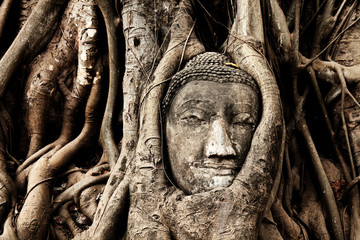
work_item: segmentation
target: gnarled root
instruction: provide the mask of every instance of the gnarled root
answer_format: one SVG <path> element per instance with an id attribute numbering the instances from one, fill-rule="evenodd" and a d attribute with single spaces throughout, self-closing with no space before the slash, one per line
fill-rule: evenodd
<path id="1" fill-rule="evenodd" d="M 36 161 L 39 157 L 50 158 L 60 149 L 72 139 L 75 131 L 75 124 L 78 116 L 78 112 L 82 110 L 88 96 L 90 90 L 93 77 L 99 69 L 94 69 L 98 51 L 96 43 L 98 42 L 96 10 L 93 4 L 89 3 L 86 4 L 73 0 L 69 5 L 67 14 L 68 18 L 61 23 L 65 25 L 65 31 L 61 36 L 59 44 L 53 46 L 46 51 L 39 66 L 31 76 L 38 77 L 45 74 L 44 79 L 38 79 L 32 82 L 27 95 L 30 96 L 34 93 L 33 97 L 29 98 L 29 112 L 28 116 L 29 128 L 29 133 L 31 137 L 30 146 L 28 154 L 28 159 L 17 169 L 17 184 L 19 188 L 23 188 L 32 163 Z M 41 149 L 43 136 L 46 129 L 45 124 L 48 110 L 47 106 L 49 102 L 49 94 L 55 91 L 55 84 L 54 80 L 63 69 L 70 69 L 76 58 L 74 50 L 75 40 L 78 42 L 78 67 L 76 80 L 73 83 L 71 91 L 67 90 L 66 86 L 62 86 L 66 101 L 64 108 L 63 117 L 62 130 L 60 136 L 57 140 Z M 53 53 L 54 48 L 57 55 L 51 58 L 54 64 L 47 65 L 50 57 Z M 79 11 L 86 9 L 83 20 L 78 18 Z M 52 86 L 47 93 L 40 93 L 47 89 L 49 80 Z M 74 26 L 77 26 L 77 35 L 72 32 Z M 59 78 L 60 86 L 64 79 Z M 72 35 L 72 39 L 67 39 Z M 62 77 L 67 77 L 67 73 Z M 66 49 L 61 49 L 62 46 Z"/>
<path id="2" fill-rule="evenodd" d="M 120 23 L 119 16 L 117 16 L 113 5 L 111 1 L 103 0 L 98 0 L 98 5 L 103 15 L 105 22 L 108 41 L 109 53 L 109 86 L 107 102 L 101 128 L 100 136 L 100 140 L 103 147 L 104 153 L 106 155 L 111 168 L 113 168 L 116 162 L 119 155 L 119 152 L 112 129 L 115 107 L 116 102 L 119 83 L 120 69 L 119 64 L 120 60 L 119 51 L 119 41 L 118 36 Z"/>
<path id="3" fill-rule="evenodd" d="M 305 181 L 305 188 L 303 193 L 301 197 L 301 205 L 299 213 L 299 217 L 306 225 L 309 229 L 309 234 L 316 239 L 330 239 L 330 236 L 326 226 L 325 218 L 322 209 L 318 196 L 314 187 L 310 181 Z"/>
<path id="4" fill-rule="evenodd" d="M 49 158 L 45 156 L 36 162 L 29 173 L 28 181 L 27 194 L 24 203 L 17 220 L 17 224 L 18 236 L 22 239 L 41 239 L 46 232 L 51 208 L 51 197 L 49 179 L 51 179 L 72 160 L 73 156 L 81 149 L 87 146 L 95 140 L 99 130 L 98 121 L 100 112 L 99 105 L 101 98 L 101 89 L 102 61 L 99 62 L 94 69 L 94 59 L 89 57 L 86 53 L 87 49 L 92 53 L 94 49 L 89 48 L 88 43 L 83 50 L 79 47 L 79 67 L 77 79 L 80 85 L 88 85 L 93 82 L 90 94 L 86 105 L 85 114 L 85 124 L 79 136 L 67 144 L 53 155 Z M 90 37 L 95 37 L 96 31 L 94 28 L 89 30 L 95 30 L 95 34 L 91 31 L 86 31 L 90 29 L 83 31 L 82 39 L 86 40 L 85 36 Z"/>
<path id="5" fill-rule="evenodd" d="M 17 194 L 14 182 L 11 178 L 8 173 L 7 168 L 8 154 L 7 156 L 8 142 L 10 141 L 10 137 L 12 129 L 12 121 L 8 113 L 0 100 L 0 222 L 1 226 L 9 213 L 9 209 L 11 209 L 15 206 Z"/>
<path id="6" fill-rule="evenodd" d="M 2 96 L 13 74 L 19 65 L 25 60 L 38 52 L 48 43 L 57 27 L 59 15 L 63 7 L 64 0 L 40 0 L 32 12 L 27 21 L 15 39 L 10 47 L 0 61 L 0 96 Z"/>
<path id="7" fill-rule="evenodd" d="M 70 141 L 74 130 L 74 125 L 76 117 L 75 111 L 82 110 L 77 108 L 86 100 L 89 89 L 89 85 L 86 74 L 87 68 L 92 68 L 94 63 L 94 57 L 84 57 L 89 59 L 80 59 L 86 54 L 85 51 L 96 50 L 94 46 L 97 41 L 97 37 L 96 33 L 97 23 L 96 12 L 91 5 L 83 3 L 78 0 L 71 0 L 65 12 L 59 29 L 46 51 L 35 60 L 29 77 L 26 97 L 27 107 L 27 118 L 30 140 L 30 144 L 27 159 L 40 149 L 44 143 L 44 135 L 47 130 L 49 111 L 50 106 L 58 87 L 62 90 L 66 100 L 63 121 L 62 133 L 58 145 L 62 146 L 69 141 Z M 65 82 L 73 72 L 77 57 L 79 58 L 78 74 L 77 81 L 73 84 L 72 91 L 67 90 Z M 93 51 L 92 55 L 96 55 L 97 51 Z M 85 16 L 79 19 L 79 15 Z"/>

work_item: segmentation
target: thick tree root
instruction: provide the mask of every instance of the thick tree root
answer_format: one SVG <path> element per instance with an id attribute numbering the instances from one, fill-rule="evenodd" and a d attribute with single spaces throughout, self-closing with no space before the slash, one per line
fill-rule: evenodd
<path id="1" fill-rule="evenodd" d="M 78 182 L 66 190 L 58 196 L 55 198 L 53 206 L 53 211 L 57 209 L 60 205 L 61 203 L 66 202 L 72 200 L 74 200 L 75 204 L 79 204 L 79 200 L 78 200 L 81 193 L 85 189 L 102 182 L 107 181 L 110 175 L 110 173 L 108 173 L 103 175 L 97 176 L 86 177 L 82 180 Z"/>
<path id="2" fill-rule="evenodd" d="M 76 81 L 73 85 L 73 89 L 64 111 L 64 120 L 61 137 L 68 136 L 72 133 L 74 117 L 74 113 L 79 109 L 81 103 L 86 99 L 87 93 L 92 84 L 91 92 L 86 105 L 85 114 L 85 123 L 83 129 L 78 137 L 64 146 L 51 156 L 45 155 L 34 164 L 29 172 L 26 199 L 17 219 L 17 226 L 18 236 L 22 239 L 38 239 L 44 237 L 48 225 L 48 221 L 51 211 L 51 203 L 50 184 L 45 180 L 53 178 L 55 174 L 63 168 L 69 163 L 76 152 L 91 143 L 97 135 L 98 128 L 97 123 L 99 111 L 98 108 L 101 98 L 101 89 L 100 85 L 102 72 L 102 61 L 98 61 L 98 65 L 95 67 L 97 51 L 96 44 L 97 41 L 96 16 L 94 5 L 86 5 L 82 7 L 91 15 L 85 15 L 83 20 L 78 24 L 79 40 L 78 68 Z"/>
<path id="3" fill-rule="evenodd" d="M 113 168 L 116 162 L 119 155 L 118 147 L 114 137 L 112 128 L 113 124 L 115 105 L 119 89 L 120 66 L 119 65 L 120 61 L 119 50 L 119 38 L 118 40 L 120 21 L 119 16 L 116 15 L 115 9 L 111 1 L 105 0 L 98 0 L 98 5 L 103 15 L 105 21 L 108 41 L 109 55 L 109 89 L 106 107 L 101 128 L 100 140 L 102 144 L 104 153 L 106 155 L 111 168 Z"/>
<path id="4" fill-rule="evenodd" d="M 10 12 L 11 6 L 13 2 L 13 0 L 6 0 L 2 1 L 0 9 L 0 39 L 1 39 L 3 35 L 3 31 L 8 17 Z"/>
<path id="5" fill-rule="evenodd" d="M 96 35 L 91 36 L 97 27 L 97 20 L 95 10 L 91 10 L 91 5 L 83 3 L 79 0 L 70 1 L 60 25 L 60 28 L 54 37 L 52 42 L 43 54 L 36 59 L 29 77 L 26 98 L 28 108 L 27 119 L 30 138 L 30 144 L 27 159 L 44 146 L 44 136 L 47 131 L 49 112 L 54 93 L 57 92 L 57 87 L 63 90 L 66 102 L 64 108 L 62 133 L 56 145 L 62 146 L 72 139 L 75 129 L 75 125 L 77 117 L 76 113 L 81 111 L 85 100 L 89 91 L 89 85 L 86 71 L 93 71 L 90 69 L 94 64 L 94 56 L 87 59 L 81 60 L 85 51 L 94 50 L 92 55 L 96 55 L 97 51 L 95 46 L 98 39 Z M 72 91 L 67 90 L 63 82 L 73 73 L 77 57 L 79 61 L 78 71 L 76 80 L 72 87 Z M 85 14 L 84 8 L 90 8 Z M 79 17 L 82 13 L 83 17 Z"/>
<path id="6" fill-rule="evenodd" d="M 9 175 L 7 169 L 8 154 L 7 153 L 8 145 L 11 140 L 12 121 L 8 113 L 0 100 L 0 117 L 1 115 L 0 122 L 0 222 L 1 224 L 5 221 L 7 216 L 9 213 L 9 209 L 11 209 L 15 206 L 16 202 L 17 193 L 15 185 L 12 179 Z"/>
<path id="7" fill-rule="evenodd" d="M 84 4 L 75 0 L 69 3 L 66 13 L 67 18 L 64 18 L 61 25 L 65 27 L 61 32 L 61 36 L 59 44 L 52 45 L 41 59 L 39 66 L 33 75 L 38 78 L 41 74 L 47 76 L 42 79 L 37 79 L 31 82 L 31 86 L 27 94 L 29 101 L 29 112 L 28 117 L 29 121 L 29 134 L 31 137 L 28 158 L 17 170 L 17 180 L 19 187 L 23 186 L 25 180 L 29 171 L 23 171 L 40 157 L 40 156 L 50 158 L 60 149 L 72 139 L 75 131 L 75 124 L 80 110 L 82 110 L 89 93 L 91 86 L 92 77 L 97 53 L 97 45 L 98 37 L 96 33 L 97 23 L 96 13 L 94 7 L 88 4 Z M 71 91 L 64 93 L 66 101 L 64 108 L 62 130 L 59 138 L 54 142 L 42 148 L 43 137 L 46 130 L 45 122 L 47 122 L 47 109 L 50 95 L 55 89 L 55 84 L 54 80 L 63 69 L 72 69 L 71 65 L 74 64 L 76 57 L 74 49 L 75 39 L 78 43 L 78 68 L 76 80 L 74 82 Z M 84 8 L 88 10 L 81 20 L 78 16 Z M 73 27 L 77 26 L 77 34 L 73 34 Z M 47 81 L 51 82 L 51 87 L 49 90 Z M 37 95 L 38 91 L 47 93 Z M 58 53 L 55 57 L 53 52 Z M 70 40 L 68 36 L 73 36 Z M 31 90 L 32 86 L 36 90 Z M 47 96 L 46 100 L 42 99 Z M 61 76 L 59 81 L 62 81 Z"/>
<path id="8" fill-rule="evenodd" d="M 53 177 L 55 173 L 60 170 L 69 163 L 76 152 L 84 147 L 96 137 L 97 133 L 96 111 L 98 111 L 97 106 L 99 104 L 101 91 L 98 83 L 100 76 L 95 77 L 93 87 L 89 97 L 88 103 L 86 107 L 85 125 L 82 131 L 78 137 L 66 145 L 49 159 L 43 158 L 36 162 L 29 174 L 28 189 L 27 197 L 17 220 L 17 228 L 18 234 L 21 239 L 41 239 L 44 235 L 47 228 L 47 224 L 51 210 L 50 187 L 49 183 L 45 182 L 38 185 L 37 184 L 45 180 Z M 33 219 L 39 219 L 32 229 L 31 227 L 34 223 Z"/>
<path id="9" fill-rule="evenodd" d="M 64 0 L 40 0 L 29 17 L 24 26 L 15 39 L 10 47 L 0 61 L 0 96 L 2 96 L 9 81 L 19 65 L 25 60 L 38 52 L 49 42 L 57 26 L 59 15 L 63 7 Z"/>

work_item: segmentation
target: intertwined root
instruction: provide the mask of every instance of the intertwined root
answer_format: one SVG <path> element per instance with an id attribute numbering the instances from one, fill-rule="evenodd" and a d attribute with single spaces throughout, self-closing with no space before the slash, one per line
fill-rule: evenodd
<path id="1" fill-rule="evenodd" d="M 16 201 L 16 196 L 17 192 L 13 181 L 8 172 L 7 166 L 10 159 L 8 153 L 10 148 L 9 143 L 11 141 L 12 121 L 10 116 L 6 110 L 2 102 L 0 100 L 0 116 L 2 116 L 0 120 L 0 223 L 3 224 L 6 218 L 9 213 L 9 209 L 14 208 Z"/>
<path id="2" fill-rule="evenodd" d="M 46 51 L 35 60 L 34 67 L 30 74 L 27 93 L 28 113 L 28 126 L 30 138 L 29 157 L 19 168 L 17 172 L 17 182 L 27 189 L 23 204 L 17 216 L 17 222 L 16 226 L 17 234 L 20 239 L 42 239 L 46 234 L 52 207 L 51 180 L 70 163 L 77 152 L 95 140 L 99 130 L 99 117 L 100 112 L 99 107 L 101 99 L 101 87 L 104 63 L 98 53 L 98 25 L 97 12 L 94 1 L 85 1 L 75 0 L 70 2 L 61 25 L 65 27 L 55 35 L 54 40 L 60 38 L 57 42 L 50 44 Z M 51 144 L 43 147 L 47 130 L 49 105 L 52 101 L 52 96 L 59 86 L 65 97 L 62 128 L 59 138 Z M 76 123 L 82 112 L 85 111 L 84 117 L 85 123 L 78 137 L 73 138 L 77 130 Z M 77 70 L 69 91 L 64 81 L 73 73 L 73 65 L 77 61 Z"/>

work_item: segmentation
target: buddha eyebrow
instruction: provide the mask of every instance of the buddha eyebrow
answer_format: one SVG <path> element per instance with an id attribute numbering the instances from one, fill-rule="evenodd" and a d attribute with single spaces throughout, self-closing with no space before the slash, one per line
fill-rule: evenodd
<path id="1" fill-rule="evenodd" d="M 235 111 L 238 110 L 240 108 L 242 108 L 242 110 L 243 110 L 242 106 L 243 107 L 242 105 L 244 105 L 251 108 L 245 110 L 254 111 L 257 115 L 259 111 L 251 104 L 247 103 L 244 103 L 240 104 L 233 104 L 230 106 L 229 107 L 232 111 L 237 112 L 239 112 L 235 114 L 246 112 L 247 112 L 249 111 Z"/>
<path id="2" fill-rule="evenodd" d="M 192 100 L 194 99 L 190 100 L 189 100 L 183 103 L 175 109 L 177 111 L 182 108 L 196 107 L 200 107 L 205 105 L 206 107 L 210 106 L 211 108 L 213 104 L 209 101 L 197 100 Z"/>

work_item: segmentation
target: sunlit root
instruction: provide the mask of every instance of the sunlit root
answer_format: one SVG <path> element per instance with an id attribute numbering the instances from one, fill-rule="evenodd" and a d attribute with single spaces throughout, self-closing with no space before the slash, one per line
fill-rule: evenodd
<path id="1" fill-rule="evenodd" d="M 140 120 L 141 124 L 140 129 L 141 134 L 140 140 L 146 142 L 147 148 L 151 148 L 152 142 L 159 142 L 154 144 L 156 147 L 160 146 L 159 139 L 155 139 L 150 137 L 160 133 L 159 116 L 159 109 L 161 98 L 165 89 L 165 85 L 170 79 L 179 69 L 182 61 L 187 61 L 192 57 L 205 51 L 204 47 L 197 38 L 194 31 L 194 21 L 192 17 L 192 11 L 190 2 L 186 1 L 181 1 L 179 5 L 179 10 L 173 23 L 170 32 L 171 36 L 168 48 L 156 69 L 154 73 L 154 79 L 153 81 L 144 92 L 141 102 L 143 104 L 140 108 L 150 109 L 146 111 L 153 113 L 140 116 Z M 160 156 L 158 154 L 154 153 L 155 157 L 156 158 Z M 158 159 L 153 160 L 158 161 Z"/>
<path id="2" fill-rule="evenodd" d="M 62 146 L 71 140 L 74 130 L 75 119 L 77 118 L 76 111 L 81 111 L 81 104 L 86 100 L 89 89 L 89 83 L 86 76 L 93 67 L 97 51 L 95 45 L 97 41 L 97 22 L 96 13 L 91 4 L 86 4 L 73 0 L 69 4 L 65 12 L 60 28 L 45 53 L 39 56 L 33 65 L 33 69 L 30 74 L 28 82 L 28 88 L 26 97 L 28 108 L 27 119 L 30 138 L 30 144 L 27 158 L 44 146 L 44 136 L 47 130 L 49 110 L 53 96 L 58 87 L 63 90 L 66 102 L 64 107 L 63 122 L 61 137 L 51 147 Z M 72 91 L 66 91 L 65 81 L 72 75 L 77 57 L 79 58 L 79 64 L 77 73 L 78 77 L 72 87 Z M 81 13 L 83 18 L 78 18 Z M 87 9 L 86 13 L 83 8 Z M 92 56 L 85 56 L 87 54 Z"/>
<path id="3" fill-rule="evenodd" d="M 316 73 L 318 78 L 324 81 L 329 82 L 333 84 L 340 84 L 339 80 L 338 75 L 336 68 L 338 68 L 342 69 L 344 76 L 346 80 L 347 84 L 354 84 L 359 82 L 360 80 L 360 65 L 346 66 L 344 66 L 336 62 L 332 61 L 323 61 L 319 59 L 315 59 L 311 64 L 314 69 Z"/>
<path id="4" fill-rule="evenodd" d="M 332 1 L 327 1 L 324 10 L 321 15 L 318 16 L 316 23 L 316 32 L 319 34 L 315 34 L 314 37 L 312 45 L 313 51 L 315 54 L 319 53 L 321 49 L 321 45 L 324 41 L 332 32 L 334 28 L 336 22 L 346 2 L 347 1 L 343 1 L 341 5 L 338 9 L 334 16 L 332 13 L 334 10 L 335 1 L 331 0 Z"/>
<path id="5" fill-rule="evenodd" d="M 15 226 L 13 221 L 14 219 L 14 212 L 12 211 L 10 211 L 10 213 L 6 221 L 5 222 L 4 226 L 4 230 L 0 238 L 6 240 L 19 240 L 18 236 L 17 235 L 16 226 Z"/>
<path id="6" fill-rule="evenodd" d="M 290 60 L 291 55 L 290 50 L 291 52 L 291 35 L 287 26 L 286 18 L 277 0 L 271 0 L 269 1 L 265 1 L 266 9 L 269 14 L 269 29 L 274 37 L 273 39 L 276 41 L 275 46 L 277 47 L 276 51 L 282 56 L 281 60 L 285 61 L 285 62 Z"/>
<path id="7" fill-rule="evenodd" d="M 267 207 L 267 203 L 273 201 L 271 191 L 277 192 L 277 186 L 280 174 L 285 129 L 283 123 L 280 99 L 274 76 L 271 71 L 263 55 L 263 42 L 264 38 L 260 12 L 260 1 L 241 1 L 237 7 L 237 13 L 232 30 L 225 48 L 237 65 L 254 77 L 260 87 L 262 98 L 263 113 L 260 124 L 255 132 L 250 150 L 243 166 L 230 188 L 216 190 L 192 195 L 184 195 L 179 189 L 169 193 L 164 204 L 163 214 L 175 238 L 189 238 L 230 239 L 229 231 L 224 230 L 228 225 L 234 230 L 230 233 L 236 238 L 251 239 L 257 239 L 260 218 Z M 224 219 L 224 221 L 217 222 L 212 219 Z M 257 204 L 246 204 L 255 200 Z M 185 225 L 191 222 L 191 228 Z M 200 232 L 195 229 L 204 230 Z"/>
<path id="8" fill-rule="evenodd" d="M 131 19 L 138 17 L 138 12 L 131 14 L 133 3 L 125 1 L 123 9 L 124 27 L 126 44 L 129 50 L 127 54 L 127 67 L 124 78 L 124 85 L 129 91 L 124 92 L 123 130 L 124 134 L 122 141 L 122 149 L 118 164 L 121 167 L 122 171 L 127 170 L 124 166 L 129 166 L 127 161 L 132 161 L 132 165 L 138 157 L 134 154 L 138 136 L 137 137 L 138 130 L 141 134 L 140 138 L 141 143 L 140 152 L 149 154 L 148 149 L 152 147 L 155 157 L 148 160 L 155 162 L 159 162 L 160 151 L 159 146 L 160 137 L 159 114 L 159 104 L 165 88 L 164 85 L 169 79 L 178 69 L 182 60 L 187 60 L 188 58 L 204 51 L 202 44 L 195 38 L 195 34 L 193 30 L 194 22 L 190 15 L 192 12 L 189 2 L 183 0 L 179 6 L 179 12 L 174 23 L 172 25 L 170 42 L 167 51 L 155 71 L 154 78 L 149 78 L 150 72 L 146 71 L 153 66 L 157 55 L 158 47 L 154 46 L 154 51 L 150 55 L 142 56 L 143 52 L 138 52 L 147 41 L 154 41 L 148 38 L 154 37 L 148 34 L 142 34 L 143 30 L 148 28 L 147 24 L 142 28 L 138 28 L 144 21 L 143 16 L 139 16 L 135 30 L 131 31 L 131 26 L 128 26 L 127 16 Z M 93 225 L 89 230 L 91 237 L 95 232 L 96 236 L 111 239 L 114 234 L 115 229 L 100 223 L 107 222 L 113 226 L 113 219 L 122 213 L 124 206 L 119 200 L 127 197 L 129 180 L 123 172 L 111 177 L 109 188 L 114 189 L 112 196 L 106 188 L 103 197 L 105 199 L 109 199 L 105 204 L 101 203 L 95 217 Z M 143 226 L 147 226 L 145 232 L 139 234 L 146 234 L 147 231 L 154 231 L 152 228 L 156 222 L 149 223 L 148 220 L 138 224 L 135 229 L 131 229 L 129 235 L 139 237 L 137 229 L 143 229 Z M 140 116 L 141 120 L 137 121 L 138 115 L 139 105 L 149 113 L 145 116 Z M 158 230 L 158 237 L 168 237 L 168 233 Z M 148 84 L 146 89 L 142 91 L 142 98 L 140 101 L 141 88 L 146 83 Z M 136 185 L 138 181 L 143 185 L 148 185 L 140 179 L 131 184 Z M 163 174 L 162 171 L 157 170 L 156 174 Z M 139 210 L 148 206 L 138 206 Z M 144 173 L 144 178 L 148 177 L 148 173 Z M 140 132 L 138 125 L 139 121 L 141 123 Z M 159 226 L 162 230 L 165 226 Z"/>
<path id="9" fill-rule="evenodd" d="M 251 149 L 244 165 L 232 186 L 199 194 L 188 195 L 170 186 L 171 182 L 164 173 L 161 116 L 159 107 L 171 76 L 190 58 L 206 50 L 196 36 L 199 25 L 195 23 L 197 15 L 193 0 L 68 0 L 72 3 L 97 3 L 94 12 L 102 13 L 107 32 L 109 80 L 105 113 L 92 105 L 101 100 L 96 83 L 102 75 L 94 66 L 97 58 L 96 38 L 98 27 L 94 26 L 78 29 L 72 19 L 63 24 L 46 52 L 37 58 L 29 80 L 29 110 L 27 120 L 31 140 L 27 158 L 16 171 L 17 187 L 26 190 L 26 196 L 12 212 L 6 222 L 3 238 L 8 239 L 34 239 L 67 239 L 71 237 L 78 239 L 113 239 L 118 238 L 143 239 L 192 239 L 258 239 L 305 239 L 314 237 L 322 239 L 343 239 L 340 229 L 349 227 L 356 236 L 357 221 L 350 221 L 352 211 L 358 217 L 359 202 L 351 198 L 352 203 L 342 209 L 349 196 L 356 195 L 357 186 L 343 196 L 342 176 L 332 180 L 330 175 L 339 176 L 336 166 L 320 159 L 312 137 L 313 133 L 309 131 L 305 116 L 305 95 L 288 104 L 287 95 L 298 94 L 297 89 L 288 89 L 289 79 L 276 79 L 266 59 L 274 59 L 274 65 L 284 62 L 293 66 L 289 71 L 294 77 L 301 70 L 315 69 L 318 78 L 337 86 L 330 93 L 332 98 L 348 95 L 356 105 L 358 96 L 352 97 L 347 85 L 359 82 L 360 66 L 348 67 L 314 58 L 309 61 L 298 52 L 305 49 L 299 38 L 302 23 L 315 12 L 304 7 L 319 7 L 320 1 L 305 1 L 254 0 L 230 1 L 235 18 L 228 21 L 234 23 L 222 50 L 242 69 L 249 73 L 259 84 L 261 95 L 261 121 L 254 135 Z M 315 13 L 321 30 L 314 40 L 314 49 L 318 53 L 347 1 L 324 0 L 325 9 Z M 91 169 L 74 169 L 75 164 L 89 166 L 85 162 L 78 163 L 74 157 L 80 150 L 88 146 L 96 147 L 99 131 L 102 150 L 102 161 L 108 161 L 108 167 L 97 166 Z M 55 105 L 54 97 L 59 91 L 65 98 L 61 133 L 49 134 L 45 128 L 50 106 Z M 342 125 L 349 129 L 348 152 L 355 153 L 353 170 L 360 165 L 357 160 L 358 148 L 349 145 L 357 144 L 357 118 L 350 119 L 356 111 L 349 110 L 342 100 Z M 1 205 L 1 197 L 12 203 L 9 196 L 17 196 L 13 191 L 9 194 L 8 187 L 1 188 L 7 180 L 2 179 L 2 158 L 8 158 L 5 148 L 3 156 L 0 136 L 0 214 L 5 205 Z M 302 134 L 306 141 L 299 141 L 299 149 L 294 150 L 291 141 L 285 143 L 284 108 L 286 120 L 291 120 L 291 137 L 296 138 Z M 115 104 L 123 105 L 123 135 L 113 131 Z M 292 8 L 295 18 L 290 31 L 281 7 Z M 312 171 L 319 181 L 320 189 L 315 189 L 305 172 Z M 310 157 L 297 150 L 307 147 L 313 164 L 309 167 L 301 157 Z M 84 63 L 81 48 L 86 46 L 92 62 Z M 80 122 L 87 101 L 85 124 L 79 136 Z M 162 7 L 171 15 L 170 21 L 161 21 Z M 347 162 L 343 161 L 345 178 L 351 180 L 355 178 L 346 172 Z M 121 88 L 120 73 L 123 63 L 126 70 Z M 72 169 L 77 172 L 68 177 L 67 181 L 61 177 Z M 52 222 L 50 216 L 57 209 L 60 217 Z M 265 52 L 265 45 L 282 56 L 271 56 L 274 52 Z M 85 219 L 83 225 L 74 217 L 75 212 Z M 59 59 L 60 50 L 66 50 L 67 59 Z M 281 83 L 285 84 L 281 97 L 276 82 Z M 40 3 L 60 3 L 65 1 L 40 0 Z M 300 89 L 307 84 L 307 78 L 301 78 Z M 307 85 L 304 92 L 313 94 L 311 87 Z M 116 141 L 121 138 L 121 156 Z M 118 32 L 120 24 L 124 26 L 123 34 Z M 42 79 L 41 84 L 36 85 L 38 74 Z M 171 5 L 177 5 L 176 12 L 171 10 Z M 76 75 L 76 60 L 78 56 L 79 64 Z M 125 52 L 126 63 L 120 61 Z M 301 202 L 296 199 L 297 193 L 302 197 Z M 300 19 L 301 8 L 305 19 Z M 267 46 L 273 40 L 276 46 Z M 47 234 L 49 222 L 53 225 Z M 334 2 L 337 13 L 333 16 Z M 272 33 L 264 38 L 264 32 Z M 309 123 L 310 131 L 315 126 Z M 74 30 L 71 38 L 69 29 Z M 0 96 L 2 81 L 0 75 Z M 118 97 L 121 90 L 124 97 Z M 165 32 L 172 24 L 171 31 Z M 87 23 L 93 23 L 93 17 Z"/>
<path id="10" fill-rule="evenodd" d="M 30 142 L 27 157 L 29 157 L 39 150 L 43 146 L 45 141 L 44 137 L 48 131 L 47 126 L 49 123 L 49 110 L 51 107 L 51 102 L 54 101 L 54 95 L 56 95 L 56 90 L 57 86 L 56 82 L 61 71 L 63 71 L 62 67 L 67 64 L 64 63 L 67 62 L 74 65 L 75 55 L 70 53 L 64 56 L 73 56 L 73 59 L 66 59 L 58 65 L 55 61 L 62 58 L 52 58 L 52 61 L 47 58 L 53 54 L 51 49 L 47 54 L 41 56 L 40 63 L 36 66 L 37 68 L 29 75 L 29 86 L 26 94 L 27 112 L 26 116 L 28 133 L 30 138 Z M 73 68 L 69 64 L 66 68 Z M 62 78 L 67 76 L 61 76 Z"/>
<path id="11" fill-rule="evenodd" d="M 26 198 L 17 220 L 17 226 L 18 234 L 21 239 L 41 239 L 44 235 L 47 228 L 49 218 L 51 211 L 51 201 L 50 186 L 49 182 L 45 182 L 46 179 L 50 179 L 68 164 L 69 164 L 75 154 L 81 149 L 88 146 L 95 140 L 99 130 L 98 121 L 100 112 L 99 109 L 99 105 L 101 98 L 101 70 L 97 69 L 96 74 L 94 78 L 92 87 L 85 111 L 85 123 L 83 129 L 78 137 L 63 147 L 50 158 L 42 158 L 37 161 L 32 168 L 29 174 L 28 186 L 28 190 Z"/>
<path id="12" fill-rule="evenodd" d="M 6 172 L 1 171 L 0 176 L 0 219 L 1 225 L 6 218 L 8 214 L 10 209 L 15 206 L 16 194 L 15 186 L 13 182 L 10 177 L 6 174 Z"/>
<path id="13" fill-rule="evenodd" d="M 244 236 L 249 239 L 256 239 L 259 220 L 265 210 L 270 207 L 275 198 L 280 177 L 285 139 L 285 130 L 279 90 L 276 83 L 274 75 L 267 62 L 264 56 L 264 36 L 262 22 L 259 22 L 262 18 L 261 14 L 260 1 L 238 1 L 236 17 L 227 41 L 226 51 L 232 58 L 239 67 L 251 75 L 259 85 L 262 99 L 262 113 L 261 120 L 254 134 L 251 147 L 244 164 L 233 184 L 231 187 L 238 205 L 243 206 L 236 209 L 240 214 L 237 221 L 242 223 L 248 227 L 238 227 L 236 230 L 238 234 Z M 257 199 L 257 203 L 250 207 L 244 203 L 253 201 L 253 199 Z M 247 186 L 258 186 L 259 182 L 266 183 L 258 187 L 254 187 L 256 190 L 249 190 Z"/>
<path id="14" fill-rule="evenodd" d="M 146 17 L 148 13 L 149 9 L 144 8 L 146 1 L 133 1 L 122 1 L 123 7 L 121 13 L 126 52 L 125 55 L 125 71 L 123 79 L 123 108 L 122 112 L 123 128 L 123 134 L 121 142 L 121 152 L 115 166 L 111 166 L 112 174 L 109 180 L 112 184 L 107 184 L 100 202 L 96 217 L 101 218 L 105 210 L 109 205 L 109 200 L 118 186 L 125 176 L 125 171 L 129 164 L 135 157 L 135 151 L 138 139 L 139 123 L 139 109 L 140 96 L 144 85 L 152 71 L 152 67 L 156 62 L 156 55 L 160 52 L 155 39 L 154 32 L 151 25 L 147 23 Z M 116 92 L 116 87 L 109 92 L 106 113 L 102 126 L 101 138 L 108 136 L 102 144 L 106 152 L 107 145 L 110 150 L 113 144 L 113 136 L 108 132 L 111 128 L 111 114 L 112 109 L 111 104 L 114 104 L 111 99 Z M 99 2 L 101 10 L 105 16 L 105 20 L 115 13 L 107 11 L 108 6 L 112 5 L 112 10 L 116 9 L 116 2 L 107 0 Z M 107 34 L 111 33 L 119 22 L 109 22 L 107 29 Z M 109 161 L 112 162 L 111 157 L 115 151 L 111 151 L 107 153 L 110 157 Z M 113 37 L 107 39 L 113 44 Z M 116 69 L 112 69 L 112 74 L 116 73 Z M 144 49 L 152 49 L 152 51 L 144 51 Z M 115 48 L 111 50 L 115 50 L 116 45 L 111 45 Z M 100 219 L 95 218 L 95 222 Z M 112 65 L 117 64 L 113 61 Z M 114 85 L 118 82 L 113 81 Z M 152 3 L 147 6 L 152 6 Z"/>
<path id="15" fill-rule="evenodd" d="M 42 145 L 42 141 L 39 142 L 43 136 L 46 129 L 44 125 L 46 121 L 47 106 L 44 107 L 44 101 L 39 101 L 47 94 L 36 94 L 33 100 L 42 103 L 35 106 L 30 101 L 30 110 L 33 109 L 29 114 L 29 122 L 33 123 L 29 129 L 30 135 L 34 134 L 34 142 L 31 138 L 29 153 L 30 157 L 17 169 L 17 185 L 21 188 L 25 184 L 27 176 L 30 170 L 23 171 L 40 157 L 45 158 L 50 158 L 60 149 L 72 139 L 75 131 L 75 126 L 76 120 L 85 103 L 90 90 L 93 77 L 99 69 L 94 69 L 98 51 L 96 45 L 98 41 L 96 12 L 94 6 L 95 5 L 71 4 L 69 8 L 75 12 L 69 13 L 69 16 L 76 15 L 80 11 L 84 11 L 83 8 L 87 9 L 87 13 L 83 19 L 69 19 L 74 24 L 70 24 L 68 31 L 72 30 L 71 26 L 77 25 L 77 32 L 78 52 L 78 65 L 77 76 L 72 86 L 72 90 L 65 94 L 65 98 L 66 102 L 64 107 L 62 129 L 60 136 L 57 140 L 39 150 Z M 59 59 L 55 57 L 53 61 L 61 63 L 57 68 L 56 75 L 63 67 L 71 69 L 72 58 L 68 59 L 61 55 L 64 54 L 63 49 L 58 49 Z M 75 59 L 73 46 L 68 41 L 67 36 L 62 36 L 61 41 L 71 54 L 67 54 L 65 56 L 71 55 Z M 47 70 L 51 75 L 46 79 L 53 81 L 51 77 L 54 73 L 54 65 L 49 66 L 53 68 Z M 42 84 L 45 81 L 38 81 L 42 85 L 37 91 L 42 91 L 45 89 Z M 52 54 L 51 50 L 45 54 Z M 40 76 L 39 72 L 36 76 Z"/>

